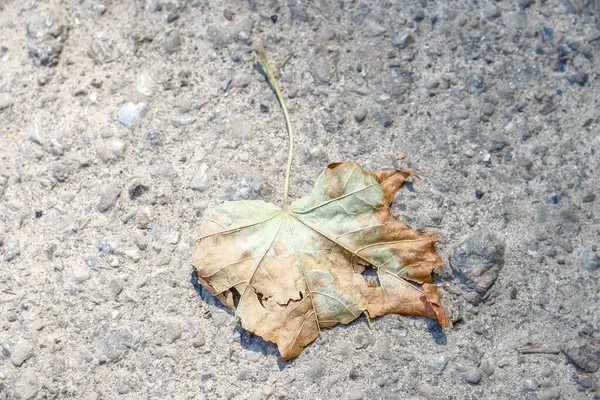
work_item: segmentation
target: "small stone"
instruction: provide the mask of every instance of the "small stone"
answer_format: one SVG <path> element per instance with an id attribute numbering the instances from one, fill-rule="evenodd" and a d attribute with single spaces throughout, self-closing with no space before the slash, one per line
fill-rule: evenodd
<path id="1" fill-rule="evenodd" d="M 386 29 L 380 25 L 374 22 L 369 22 L 366 24 L 365 31 L 365 36 L 369 38 L 375 37 L 383 35 L 386 31 Z"/>
<path id="2" fill-rule="evenodd" d="M 112 153 L 117 157 L 121 158 L 124 156 L 125 148 L 125 144 L 122 140 L 118 139 L 114 139 L 109 142 L 109 148 Z"/>
<path id="3" fill-rule="evenodd" d="M 131 102 L 128 102 L 121 107 L 117 113 L 117 117 L 118 121 L 127 127 L 131 129 L 135 127 L 140 123 L 146 112 L 147 108 L 146 104 L 142 102 L 135 104 Z"/>
<path id="4" fill-rule="evenodd" d="M 36 397 L 38 393 L 39 382 L 37 377 L 33 371 L 29 370 L 23 372 L 19 379 L 16 381 L 14 389 L 14 399 L 27 400 L 32 399 Z M 0 380 L 0 388 L 1 390 L 3 385 Z"/>
<path id="5" fill-rule="evenodd" d="M 589 78 L 589 74 L 587 73 L 580 72 L 574 74 L 569 77 L 568 78 L 569 83 L 573 84 L 577 84 L 581 86 L 585 85 L 587 82 Z"/>
<path id="6" fill-rule="evenodd" d="M 167 323 L 166 332 L 166 339 L 167 343 L 173 343 L 181 338 L 182 332 L 181 326 L 180 326 L 179 322 L 174 321 Z"/>
<path id="7" fill-rule="evenodd" d="M 495 108 L 495 107 L 493 104 L 489 103 L 485 103 L 482 109 L 482 113 L 486 116 L 490 116 L 494 114 Z"/>
<path id="8" fill-rule="evenodd" d="M 428 360 L 427 364 L 428 368 L 433 375 L 441 375 L 444 370 L 446 366 L 448 361 L 445 355 L 440 354 L 436 354 L 431 356 Z"/>
<path id="9" fill-rule="evenodd" d="M 247 33 L 243 31 L 236 31 L 234 35 L 234 42 L 242 43 L 248 45 L 250 44 L 250 41 Z"/>
<path id="10" fill-rule="evenodd" d="M 117 279 L 111 279 L 111 280 L 108 285 L 109 297 L 110 295 L 111 299 L 116 299 L 123 289 L 123 284 L 121 280 Z"/>
<path id="11" fill-rule="evenodd" d="M 498 7 L 494 6 L 490 6 L 484 10 L 484 15 L 485 13 L 486 18 L 491 19 L 495 19 L 500 17 L 501 15 L 501 11 Z"/>
<path id="12" fill-rule="evenodd" d="M 143 195 L 147 190 L 148 192 L 149 187 L 143 183 L 137 178 L 134 178 L 129 184 L 127 189 L 129 197 L 132 201 L 136 199 Z"/>
<path id="13" fill-rule="evenodd" d="M 472 385 L 476 385 L 480 383 L 482 379 L 482 373 L 478 369 L 474 369 L 465 372 L 461 374 L 461 378 L 466 382 Z"/>
<path id="14" fill-rule="evenodd" d="M 17 320 L 18 318 L 17 314 L 12 310 L 8 310 L 6 314 L 6 318 L 8 322 L 13 322 Z"/>
<path id="15" fill-rule="evenodd" d="M 531 6 L 534 2 L 534 0 L 519 0 L 518 2 L 518 6 L 523 9 L 525 9 Z"/>
<path id="16" fill-rule="evenodd" d="M 109 210 L 115 205 L 117 200 L 120 195 L 120 189 L 115 183 L 111 183 L 104 187 L 100 194 L 98 203 L 97 207 L 99 211 L 103 213 Z"/>
<path id="17" fill-rule="evenodd" d="M 588 193 L 583 197 L 582 201 L 585 203 L 587 203 L 594 202 L 596 198 L 596 195 L 593 193 Z"/>
<path id="18" fill-rule="evenodd" d="M 591 341 L 582 339 L 574 339 L 566 345 L 563 351 L 572 362 L 580 368 L 587 372 L 594 373 L 600 369 L 600 347 Z"/>
<path id="19" fill-rule="evenodd" d="M 420 9 L 416 11 L 414 15 L 414 19 L 417 23 L 418 22 L 422 21 L 425 17 L 425 13 L 423 9 Z"/>
<path id="20" fill-rule="evenodd" d="M 163 45 L 163 48 L 167 54 L 172 54 L 179 50 L 181 43 L 181 39 L 180 34 L 176 31 L 171 31 L 169 35 L 165 38 Z"/>
<path id="21" fill-rule="evenodd" d="M 128 349 L 134 347 L 134 339 L 132 334 L 127 329 L 123 329 L 119 330 L 116 330 L 109 333 L 98 342 L 101 350 L 106 360 L 113 362 L 117 362 L 124 356 Z"/>
<path id="22" fill-rule="evenodd" d="M 16 258 L 16 257 L 20 255 L 21 252 L 19 248 L 15 247 L 8 247 L 4 250 L 3 259 L 5 262 L 9 262 Z"/>
<path id="23" fill-rule="evenodd" d="M 166 18 L 167 23 L 171 23 L 179 19 L 179 14 L 175 12 L 171 13 L 169 13 Z"/>
<path id="24" fill-rule="evenodd" d="M 374 110 L 374 113 L 378 119 L 382 126 L 386 127 L 386 128 L 392 125 L 393 121 L 391 116 L 387 111 L 382 108 L 378 108 Z"/>
<path id="25" fill-rule="evenodd" d="M 322 362 L 317 360 L 313 360 L 313 361 L 309 363 L 308 368 L 306 373 L 309 379 L 313 381 L 318 381 L 323 377 L 324 371 L 324 367 Z"/>
<path id="26" fill-rule="evenodd" d="M 485 230 L 480 230 L 466 239 L 455 248 L 450 258 L 450 265 L 453 271 L 461 276 L 469 288 L 483 294 L 492 286 L 504 264 L 504 253 L 505 245 L 496 236 Z"/>
<path id="27" fill-rule="evenodd" d="M 98 271 L 100 262 L 97 256 L 90 254 L 85 254 L 84 256 L 84 260 L 89 268 L 95 271 Z"/>
<path id="28" fill-rule="evenodd" d="M 179 232 L 175 231 L 166 234 L 164 238 L 166 243 L 175 245 L 176 244 L 178 243 L 179 239 Z"/>
<path id="29" fill-rule="evenodd" d="M 250 84 L 252 80 L 251 76 L 245 73 L 236 73 L 238 74 L 234 75 L 231 83 L 234 87 L 242 88 L 246 87 Z"/>
<path id="30" fill-rule="evenodd" d="M 600 258 L 596 252 L 590 251 L 584 251 L 579 254 L 579 259 L 584 269 L 591 271 L 595 270 L 600 268 Z"/>
<path id="31" fill-rule="evenodd" d="M 356 122 L 363 122 L 366 117 L 368 113 L 368 112 L 367 108 L 363 107 L 361 108 L 360 108 L 354 113 L 354 117 Z"/>
<path id="32" fill-rule="evenodd" d="M 147 229 L 148 226 L 150 221 L 149 217 L 146 213 L 141 213 L 137 215 L 136 222 L 136 227 L 143 230 Z"/>
<path id="33" fill-rule="evenodd" d="M 354 388 L 350 390 L 348 397 L 349 400 L 363 400 L 364 398 L 364 393 L 360 390 L 356 388 Z"/>
<path id="34" fill-rule="evenodd" d="M 105 5 L 103 4 L 94 4 L 91 6 L 91 10 L 95 13 L 99 15 L 104 15 L 107 9 Z"/>
<path id="35" fill-rule="evenodd" d="M 393 41 L 393 45 L 399 48 L 399 49 L 403 49 L 415 42 L 415 40 L 413 36 L 409 33 L 399 33 Z"/>
<path id="36" fill-rule="evenodd" d="M 329 84 L 331 79 L 330 72 L 330 67 L 329 60 L 324 56 L 318 56 L 313 61 L 313 65 L 312 72 L 315 79 L 318 83 Z"/>
<path id="37" fill-rule="evenodd" d="M 485 359 L 481 362 L 480 367 L 480 369 L 488 376 L 492 376 L 495 371 L 494 366 L 486 359 Z"/>
<path id="38" fill-rule="evenodd" d="M 197 348 L 200 347 L 204 346 L 206 342 L 205 335 L 203 331 L 199 331 L 193 339 L 192 342 L 193 347 Z"/>
<path id="39" fill-rule="evenodd" d="M 37 66 L 56 66 L 65 41 L 66 41 L 69 28 L 65 20 L 52 12 L 41 10 L 36 10 L 30 16 L 27 21 L 28 47 L 29 54 Z"/>
<path id="40" fill-rule="evenodd" d="M 78 284 L 80 284 L 90 279 L 91 277 L 91 273 L 90 273 L 88 268 L 78 263 L 75 263 L 72 268 L 72 272 L 73 280 Z"/>
<path id="41" fill-rule="evenodd" d="M 553 389 L 548 389 L 543 391 L 539 393 L 539 399 L 542 400 L 559 400 L 561 396 L 560 395 L 560 391 L 555 388 L 551 388 Z"/>
<path id="42" fill-rule="evenodd" d="M 12 349 L 10 359 L 15 366 L 20 367 L 33 355 L 33 348 L 28 341 L 22 338 L 19 338 L 15 345 Z"/>
<path id="43" fill-rule="evenodd" d="M 0 111 L 12 107 L 13 103 L 13 101 L 8 95 L 4 94 L 0 94 Z"/>
<path id="44" fill-rule="evenodd" d="M 157 87 L 156 83 L 148 72 L 144 72 L 137 77 L 135 85 L 136 90 L 140 93 L 146 96 L 150 96 L 154 95 Z"/>
<path id="45" fill-rule="evenodd" d="M 145 236 L 140 232 L 136 232 L 134 236 L 134 242 L 139 249 L 143 251 L 144 250 L 148 247 L 148 242 Z"/>
<path id="46" fill-rule="evenodd" d="M 204 163 L 199 166 L 191 180 L 189 184 L 189 187 L 194 190 L 202 192 L 208 188 L 208 179 L 207 172 L 208 168 L 207 164 Z"/>
<path id="47" fill-rule="evenodd" d="M 164 140 L 163 138 L 163 134 L 159 131 L 152 129 L 150 130 L 144 134 L 142 141 L 142 146 L 148 148 L 159 146 L 163 145 Z"/>
<path id="48" fill-rule="evenodd" d="M 539 386 L 537 382 L 533 379 L 525 379 L 522 386 L 524 391 L 535 391 L 537 390 Z"/>
<path id="49" fill-rule="evenodd" d="M 509 14 L 509 20 L 512 26 L 516 28 L 516 29 L 523 30 L 527 29 L 528 25 L 528 18 L 526 13 L 522 11 L 517 11 Z"/>
<path id="50" fill-rule="evenodd" d="M 232 183 L 226 188 L 226 198 L 233 201 L 240 200 L 249 200 L 264 196 L 271 192 L 271 188 L 264 176 L 257 172 L 249 170 L 237 170 L 240 172 L 235 175 Z"/>
<path id="51" fill-rule="evenodd" d="M 132 388 L 129 384 L 129 377 L 125 376 L 120 376 L 118 381 L 117 384 L 117 393 L 121 395 L 124 395 L 129 393 L 132 392 Z"/>

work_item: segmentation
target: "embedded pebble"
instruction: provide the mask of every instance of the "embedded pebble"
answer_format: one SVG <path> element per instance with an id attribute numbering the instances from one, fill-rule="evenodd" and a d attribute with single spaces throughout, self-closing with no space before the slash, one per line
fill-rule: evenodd
<path id="1" fill-rule="evenodd" d="M 208 174 L 207 176 L 208 165 L 203 163 L 198 168 L 192 178 L 189 184 L 189 187 L 194 190 L 202 192 L 208 188 Z"/>
<path id="2" fill-rule="evenodd" d="M 363 107 L 361 108 L 360 108 L 354 113 L 354 117 L 357 123 L 358 122 L 363 122 L 366 117 L 368 113 L 368 112 L 367 108 Z"/>
<path id="3" fill-rule="evenodd" d="M 600 369 L 600 346 L 594 344 L 591 340 L 579 339 L 574 339 L 568 343 L 563 349 L 564 352 L 571 361 L 580 368 L 587 372 L 594 373 Z"/>
<path id="4" fill-rule="evenodd" d="M 407 47 L 411 44 L 415 42 L 414 37 L 409 33 L 401 33 L 393 40 L 393 44 L 400 49 L 403 49 Z"/>
<path id="5" fill-rule="evenodd" d="M 591 271 L 595 270 L 600 268 L 600 258 L 597 253 L 590 251 L 584 251 L 579 254 L 579 260 L 584 269 Z"/>
<path id="6" fill-rule="evenodd" d="M 32 399 L 36 397 L 38 393 L 39 389 L 39 382 L 38 378 L 35 373 L 31 370 L 23 371 L 21 375 L 15 384 L 14 391 L 15 399 L 26 400 Z M 2 389 L 2 382 L 0 382 L 0 389 Z"/>
<path id="7" fill-rule="evenodd" d="M 234 87 L 242 88 L 246 87 L 250 84 L 252 80 L 251 76 L 245 73 L 238 73 L 233 76 L 231 83 Z"/>
<path id="8" fill-rule="evenodd" d="M 181 326 L 179 322 L 174 321 L 167 323 L 166 332 L 166 339 L 167 343 L 173 343 L 181 338 L 182 332 Z"/>
<path id="9" fill-rule="evenodd" d="M 33 354 L 33 348 L 31 344 L 26 340 L 22 338 L 19 338 L 14 346 L 11 351 L 10 359 L 13 364 L 18 367 L 22 366 Z"/>
<path id="10" fill-rule="evenodd" d="M 122 106 L 119 110 L 117 114 L 117 118 L 120 123 L 127 127 L 131 129 L 139 125 L 145 114 L 147 110 L 146 104 L 141 102 L 136 104 L 129 102 Z"/>
<path id="11" fill-rule="evenodd" d="M 450 265 L 453 271 L 461 277 L 465 282 L 470 290 L 474 290 L 482 294 L 486 292 L 493 284 L 497 278 L 500 271 L 504 265 L 504 250 L 506 245 L 490 232 L 486 230 L 480 230 L 469 237 L 462 242 L 455 248 L 450 257 Z"/>
<path id="12" fill-rule="evenodd" d="M 138 76 L 135 83 L 135 87 L 138 92 L 144 95 L 149 96 L 153 96 L 157 88 L 157 84 L 149 73 L 145 72 Z"/>
<path id="13" fill-rule="evenodd" d="M 461 374 L 462 379 L 466 382 L 472 385 L 476 385 L 480 383 L 482 379 L 483 375 L 482 375 L 481 371 L 477 370 L 478 369 L 474 369 L 465 372 Z"/>
<path id="14" fill-rule="evenodd" d="M 431 356 L 428 360 L 427 365 L 430 371 L 434 375 L 441 375 L 446 367 L 448 360 L 446 356 L 442 354 L 436 354 Z"/>
<path id="15" fill-rule="evenodd" d="M 112 183 L 107 185 L 102 189 L 100 194 L 99 199 L 97 206 L 98 210 L 103 213 L 111 209 L 115 205 L 117 200 L 120 195 L 120 188 L 114 183 Z"/>
<path id="16" fill-rule="evenodd" d="M 13 100 L 8 95 L 4 94 L 0 94 L 0 111 L 10 108 L 13 104 Z"/>
<path id="17" fill-rule="evenodd" d="M 32 58 L 37 66 L 47 66 L 52 67 L 57 65 L 64 44 L 67 38 L 69 28 L 65 20 L 56 13 L 49 10 L 35 9 L 30 15 L 27 20 L 28 49 L 30 57 Z"/>
<path id="18" fill-rule="evenodd" d="M 90 279 L 91 277 L 91 273 L 90 273 L 88 268 L 82 264 L 76 263 L 72 266 L 72 272 L 73 280 L 78 284 L 80 284 Z"/>
<path id="19" fill-rule="evenodd" d="M 167 233 L 164 238 L 166 243 L 171 244 L 177 244 L 179 240 L 179 232 L 175 231 Z"/>
<path id="20" fill-rule="evenodd" d="M 192 340 L 192 345 L 197 348 L 205 345 L 206 341 L 205 335 L 203 331 L 199 331 Z"/>

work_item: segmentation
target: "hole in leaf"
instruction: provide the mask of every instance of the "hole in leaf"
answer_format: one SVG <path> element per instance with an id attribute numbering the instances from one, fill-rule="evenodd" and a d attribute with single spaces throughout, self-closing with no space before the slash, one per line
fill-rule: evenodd
<path id="1" fill-rule="evenodd" d="M 371 266 L 366 266 L 362 273 L 361 274 L 365 280 L 365 281 L 369 287 L 381 287 L 380 282 L 377 274 L 377 270 Z"/>
<path id="2" fill-rule="evenodd" d="M 231 297 L 232 295 L 234 307 L 237 308 L 240 300 L 241 296 L 238 290 L 234 287 L 232 287 L 232 288 L 224 292 L 223 293 L 224 297 L 228 298 L 231 293 Z"/>

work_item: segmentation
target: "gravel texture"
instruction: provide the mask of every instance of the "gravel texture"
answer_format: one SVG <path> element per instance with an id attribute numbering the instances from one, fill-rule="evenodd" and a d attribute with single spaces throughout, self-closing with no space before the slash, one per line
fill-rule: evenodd
<path id="1" fill-rule="evenodd" d="M 597 399 L 600 376 L 599 164 L 600 8 L 597 1 L 546 0 L 492 1 L 308 1 L 130 0 L 32 1 L 0 0 L 0 125 L 3 136 L 0 163 L 0 399 L 267 399 L 386 399 Z M 441 236 L 438 248 L 445 262 L 436 275 L 442 300 L 455 326 L 445 331 L 428 319 L 393 315 L 327 330 L 295 360 L 282 364 L 273 346 L 242 330 L 230 314 L 198 286 L 189 261 L 204 209 L 225 200 L 258 199 L 281 203 L 288 145 L 283 115 L 249 46 L 254 40 L 265 45 L 288 105 L 297 137 L 289 197 L 304 196 L 328 162 L 354 160 L 368 169 L 403 168 L 416 170 L 421 178 L 398 192 L 392 214 L 417 228 L 437 231 Z M 520 353 L 518 349 L 531 347 L 543 352 Z"/>

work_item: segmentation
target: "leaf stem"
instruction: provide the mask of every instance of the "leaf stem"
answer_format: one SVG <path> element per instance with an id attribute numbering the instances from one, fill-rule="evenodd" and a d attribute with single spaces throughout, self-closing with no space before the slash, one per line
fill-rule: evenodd
<path id="1" fill-rule="evenodd" d="M 289 138 L 289 150 L 284 190 L 283 203 L 283 209 L 286 210 L 288 206 L 288 192 L 290 175 L 293 156 L 294 140 L 290 118 L 282 95 L 274 75 L 269 65 L 264 47 L 259 44 L 253 44 L 252 47 L 254 51 L 258 54 L 265 69 L 269 80 L 271 83 L 275 91 L 285 117 Z"/>

